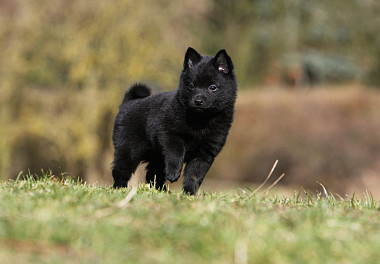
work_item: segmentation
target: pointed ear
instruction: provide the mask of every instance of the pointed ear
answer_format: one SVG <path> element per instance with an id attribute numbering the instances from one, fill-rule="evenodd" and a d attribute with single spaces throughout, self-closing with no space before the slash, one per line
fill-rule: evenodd
<path id="1" fill-rule="evenodd" d="M 184 69 L 191 68 L 195 65 L 200 61 L 202 57 L 197 51 L 190 47 L 189 47 L 185 55 L 184 64 Z"/>
<path id="2" fill-rule="evenodd" d="M 232 73 L 234 69 L 234 66 L 231 59 L 228 55 L 226 51 L 223 49 L 222 49 L 215 55 L 213 59 L 216 66 L 219 72 L 226 73 L 224 74 Z"/>

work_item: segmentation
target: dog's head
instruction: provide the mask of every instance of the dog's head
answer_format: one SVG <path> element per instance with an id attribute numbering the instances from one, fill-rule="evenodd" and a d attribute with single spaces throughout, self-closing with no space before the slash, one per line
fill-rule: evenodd
<path id="1" fill-rule="evenodd" d="M 233 107 L 236 98 L 237 86 L 236 78 L 234 72 L 234 66 L 231 59 L 223 48 L 214 56 L 202 56 L 197 51 L 190 47 L 189 47 L 185 55 L 183 70 L 180 79 L 178 95 L 181 102 L 186 108 L 192 111 L 199 112 L 209 111 L 210 112 L 218 112 L 223 110 L 228 107 Z"/>

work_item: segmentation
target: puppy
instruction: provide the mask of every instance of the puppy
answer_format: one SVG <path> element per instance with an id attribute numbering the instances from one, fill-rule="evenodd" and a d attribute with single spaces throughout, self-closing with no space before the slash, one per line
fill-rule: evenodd
<path id="1" fill-rule="evenodd" d="M 225 50 L 221 50 L 214 56 L 202 56 L 190 46 L 185 55 L 182 73 L 181 72 L 178 89 L 174 91 L 159 93 L 152 96 L 150 89 L 144 84 L 134 84 L 125 94 L 115 120 L 112 138 L 115 151 L 112 172 L 115 188 L 126 187 L 129 180 L 141 161 L 147 163 L 146 170 L 146 181 L 159 189 L 163 188 L 166 180 L 173 182 L 177 181 L 185 163 L 183 187 L 184 192 L 194 195 L 203 181 L 215 158 L 225 145 L 226 139 L 232 123 L 237 92 L 237 84 L 233 62 Z"/>

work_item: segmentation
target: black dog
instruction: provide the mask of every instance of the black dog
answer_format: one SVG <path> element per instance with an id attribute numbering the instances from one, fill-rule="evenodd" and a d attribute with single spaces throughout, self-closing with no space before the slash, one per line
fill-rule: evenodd
<path id="1" fill-rule="evenodd" d="M 186 193 L 195 194 L 212 164 L 214 159 L 224 146 L 233 118 L 237 89 L 237 83 L 232 62 L 225 50 L 220 50 L 214 57 L 201 55 L 189 47 L 186 53 L 178 90 L 151 95 L 148 87 L 141 84 L 135 84 L 125 94 L 115 121 L 112 140 L 115 148 L 112 174 L 114 179 L 114 187 L 126 187 L 131 175 L 136 169 L 140 162 L 147 162 L 146 182 L 153 184 L 157 188 L 163 188 L 166 180 L 173 182 L 177 181 L 180 176 L 184 162 L 185 164 L 183 189 Z"/>

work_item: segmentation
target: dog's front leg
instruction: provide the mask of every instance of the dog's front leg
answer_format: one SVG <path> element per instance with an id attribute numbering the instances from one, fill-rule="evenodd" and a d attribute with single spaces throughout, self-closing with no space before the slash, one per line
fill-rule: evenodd
<path id="1" fill-rule="evenodd" d="M 167 137 L 161 138 L 163 154 L 165 162 L 165 178 L 171 182 L 177 181 L 180 176 L 182 169 L 184 160 L 185 152 L 184 141 L 179 138 L 175 136 L 165 136 Z"/>
<path id="2" fill-rule="evenodd" d="M 228 130 L 221 130 L 222 133 L 217 134 L 212 136 L 207 140 L 202 143 L 202 146 L 199 150 L 197 155 L 195 155 L 193 159 L 187 162 L 184 173 L 184 177 L 183 188 L 184 192 L 192 195 L 196 194 L 199 188 L 216 157 L 223 147 L 226 141 Z"/>
<path id="3" fill-rule="evenodd" d="M 185 170 L 184 173 L 184 177 L 183 188 L 184 192 L 192 195 L 196 194 L 204 178 L 211 166 L 214 160 L 212 156 L 204 154 L 195 158 L 186 164 Z"/>

